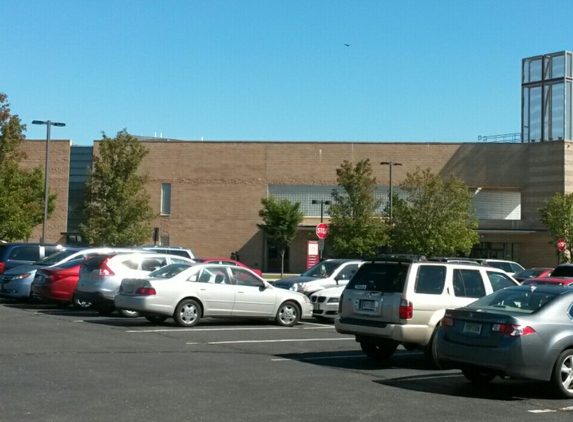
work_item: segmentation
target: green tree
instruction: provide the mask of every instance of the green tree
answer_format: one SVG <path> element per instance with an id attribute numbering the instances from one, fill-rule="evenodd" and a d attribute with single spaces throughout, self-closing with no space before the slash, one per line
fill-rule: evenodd
<path id="1" fill-rule="evenodd" d="M 376 178 L 372 176 L 373 171 L 370 161 L 366 159 L 360 161 L 355 165 L 351 162 L 345 160 L 337 171 L 337 183 L 342 189 L 332 191 L 333 204 L 329 207 L 330 220 L 328 244 L 337 256 L 346 257 L 361 257 L 375 254 L 377 248 L 388 242 L 387 227 L 382 215 L 378 211 L 382 201 L 374 199 L 374 191 L 377 183 Z"/>
<path id="2" fill-rule="evenodd" d="M 157 215 L 149 205 L 150 197 L 145 188 L 147 175 L 138 174 L 138 169 L 143 159 L 149 152 L 142 144 L 125 130 L 118 132 L 116 138 L 109 138 L 103 133 L 103 138 L 99 146 L 99 156 L 95 156 L 91 178 L 86 183 L 85 196 L 86 200 L 84 210 L 85 223 L 80 225 L 80 231 L 84 239 L 91 245 L 120 246 L 129 246 L 140 245 L 149 239 L 152 233 L 151 222 Z"/>
<path id="3" fill-rule="evenodd" d="M 286 251 L 295 237 L 299 226 L 305 216 L 300 210 L 300 202 L 292 203 L 286 199 L 278 200 L 272 197 L 268 197 L 261 200 L 263 207 L 259 212 L 259 216 L 263 219 L 263 224 L 256 225 L 264 231 L 269 241 L 278 248 L 281 258 L 281 278 L 284 274 L 284 258 Z"/>
<path id="4" fill-rule="evenodd" d="M 5 94 L 0 93 L 0 239 L 10 241 L 28 239 L 31 235 L 35 226 L 43 222 L 44 204 L 44 171 L 40 168 L 25 170 L 20 167 L 21 161 L 25 159 L 26 155 L 21 148 L 25 138 L 23 134 L 26 129 L 17 115 L 11 115 L 10 105 Z M 50 194 L 48 204 L 48 216 L 52 214 L 55 207 L 56 194 Z"/>
<path id="5" fill-rule="evenodd" d="M 539 209 L 541 216 L 541 221 L 546 227 L 552 239 L 552 244 L 556 246 L 558 239 L 562 238 L 566 245 L 560 257 L 560 262 L 571 262 L 571 247 L 573 240 L 573 194 L 556 193 L 544 206 Z"/>
<path id="6" fill-rule="evenodd" d="M 469 253 L 473 245 L 479 242 L 479 236 L 476 231 L 478 224 L 477 218 L 473 217 L 472 196 L 467 186 L 462 180 L 451 175 L 448 179 L 444 180 L 438 175 L 431 174 L 430 169 L 422 170 L 418 167 L 413 174 L 408 173 L 406 179 L 400 184 L 400 188 L 408 194 L 407 200 L 402 200 L 395 195 L 393 201 L 393 226 L 391 230 L 392 243 L 398 251 L 405 253 L 420 254 L 431 256 L 445 256 Z"/>

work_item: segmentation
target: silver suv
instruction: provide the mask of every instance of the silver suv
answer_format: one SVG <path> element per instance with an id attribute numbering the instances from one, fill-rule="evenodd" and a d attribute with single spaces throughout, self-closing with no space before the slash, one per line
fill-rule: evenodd
<path id="1" fill-rule="evenodd" d="M 100 314 L 105 315 L 112 313 L 115 309 L 114 300 L 119 291 L 122 279 L 127 278 L 141 278 L 158 269 L 170 264 L 179 263 L 192 263 L 196 262 L 188 258 L 167 254 L 159 254 L 142 251 L 140 252 L 102 255 L 86 260 L 80 268 L 79 278 L 74 296 L 78 300 L 92 303 L 92 307 L 97 310 Z M 137 312 L 126 310 L 120 310 L 121 315 L 129 317 L 135 317 L 140 316 Z"/>
<path id="2" fill-rule="evenodd" d="M 422 349 L 428 359 L 433 362 L 431 346 L 435 329 L 443 317 L 446 309 L 465 306 L 479 298 L 498 290 L 520 284 L 502 270 L 478 264 L 431 262 L 423 258 L 383 258 L 364 263 L 346 286 L 339 301 L 339 315 L 334 319 L 337 332 L 345 334 L 354 334 L 364 353 L 371 358 L 385 361 L 392 356 L 398 345 L 402 344 L 407 349 Z"/>

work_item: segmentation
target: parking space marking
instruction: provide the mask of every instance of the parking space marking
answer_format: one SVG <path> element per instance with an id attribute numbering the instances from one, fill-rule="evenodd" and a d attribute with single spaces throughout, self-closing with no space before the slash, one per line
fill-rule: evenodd
<path id="1" fill-rule="evenodd" d="M 246 340 L 230 341 L 210 342 L 204 343 L 209 345 L 230 344 L 258 343 L 269 343 L 292 342 L 298 342 L 321 341 L 343 341 L 350 340 L 354 341 L 354 338 L 317 338 L 313 339 L 287 339 L 265 340 Z M 188 344 L 199 344 L 197 343 L 185 343 Z"/>
<path id="2" fill-rule="evenodd" d="M 218 331 L 245 331 L 268 330 L 292 330 L 292 327 L 229 327 L 223 328 L 179 328 L 157 329 L 131 330 L 126 330 L 126 332 L 131 333 L 145 333 L 168 332 L 195 332 Z M 304 329 L 318 329 L 321 327 L 313 327 L 311 328 L 301 328 Z M 326 328 L 332 328 L 330 327 L 323 327 Z"/>

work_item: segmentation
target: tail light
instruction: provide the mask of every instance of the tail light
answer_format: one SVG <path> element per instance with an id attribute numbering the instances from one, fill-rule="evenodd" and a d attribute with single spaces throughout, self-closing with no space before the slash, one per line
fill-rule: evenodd
<path id="1" fill-rule="evenodd" d="M 135 293 L 139 295 L 156 295 L 156 291 L 154 288 L 150 287 L 141 287 L 137 289 Z"/>
<path id="2" fill-rule="evenodd" d="M 517 337 L 524 336 L 535 333 L 534 329 L 528 326 L 525 326 L 513 324 L 492 324 L 492 332 L 497 332 L 508 335 L 512 337 Z"/>
<path id="3" fill-rule="evenodd" d="M 110 258 L 106 258 L 102 263 L 100 267 L 99 275 L 102 276 L 111 276 L 115 275 L 115 274 L 108 265 L 108 262 Z"/>
<path id="4" fill-rule="evenodd" d="M 0 262 L 0 273 L 3 273 L 5 269 L 5 262 Z"/>
<path id="5" fill-rule="evenodd" d="M 343 295 L 342 293 L 339 300 L 338 308 L 338 312 L 340 315 L 342 311 Z"/>
<path id="6" fill-rule="evenodd" d="M 56 274 L 58 273 L 54 274 L 50 274 L 46 275 L 46 279 L 45 277 L 46 282 L 55 282 L 65 278 L 65 276 L 60 274 Z"/>
<path id="7" fill-rule="evenodd" d="M 413 303 L 404 299 L 401 299 L 399 309 L 399 318 L 402 319 L 411 319 L 413 316 Z"/>
<path id="8" fill-rule="evenodd" d="M 440 325 L 446 327 L 454 327 L 455 325 L 455 321 L 453 318 L 449 317 L 444 317 L 441 321 Z"/>

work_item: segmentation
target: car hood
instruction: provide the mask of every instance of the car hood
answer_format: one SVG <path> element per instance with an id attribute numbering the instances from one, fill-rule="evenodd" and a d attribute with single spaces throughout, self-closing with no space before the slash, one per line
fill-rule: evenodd
<path id="1" fill-rule="evenodd" d="M 342 286 L 331 288 L 326 289 L 318 291 L 316 294 L 320 296 L 333 297 L 340 297 L 342 293 L 346 286 L 345 284 L 344 286 Z"/>
<path id="2" fill-rule="evenodd" d="M 296 276 L 298 277 L 294 277 L 282 279 L 278 280 L 273 283 L 274 286 L 285 288 L 289 288 L 296 284 L 308 282 L 312 281 L 323 280 L 318 278 L 305 276 Z"/>
<path id="3" fill-rule="evenodd" d="M 30 272 L 35 271 L 40 268 L 42 268 L 42 266 L 30 264 L 23 264 L 25 265 L 20 265 L 16 267 L 4 272 L 3 274 L 8 275 L 16 275 Z"/>

